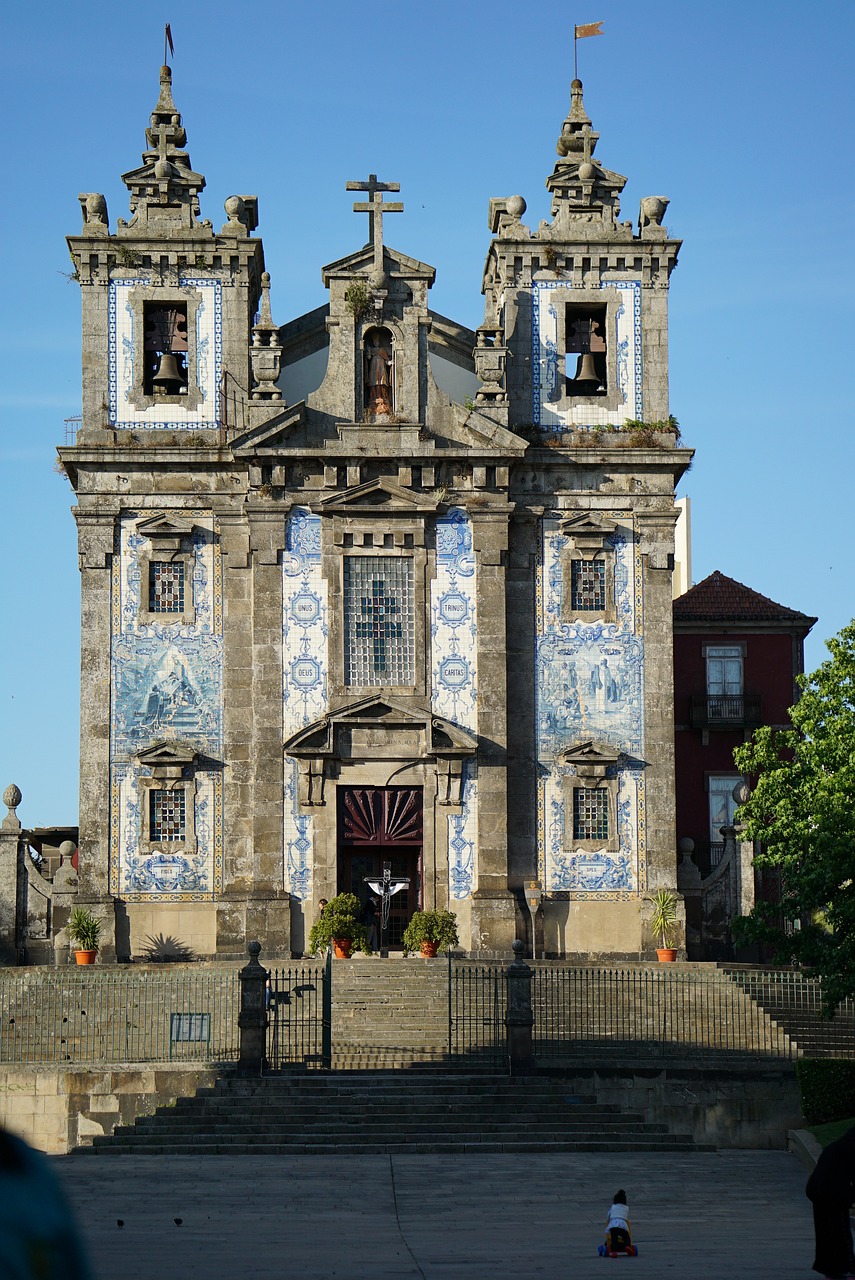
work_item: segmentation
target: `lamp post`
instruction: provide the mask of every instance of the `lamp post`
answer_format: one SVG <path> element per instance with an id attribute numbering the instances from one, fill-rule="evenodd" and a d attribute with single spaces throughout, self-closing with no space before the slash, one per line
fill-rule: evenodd
<path id="1" fill-rule="evenodd" d="M 536 919 L 538 910 L 543 902 L 544 894 L 539 881 L 531 881 L 526 883 L 525 893 L 526 902 L 530 913 L 532 924 L 532 958 L 537 960 L 536 927 Z"/>

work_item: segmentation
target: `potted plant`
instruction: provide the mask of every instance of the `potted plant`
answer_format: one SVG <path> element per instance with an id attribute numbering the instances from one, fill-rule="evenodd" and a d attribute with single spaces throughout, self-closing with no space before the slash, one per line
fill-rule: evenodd
<path id="1" fill-rule="evenodd" d="M 671 890 L 660 888 L 646 899 L 653 907 L 650 921 L 652 930 L 659 939 L 661 945 L 656 949 L 659 962 L 672 962 L 676 960 L 676 949 L 668 945 L 671 933 L 678 920 L 678 896 Z"/>
<path id="2" fill-rule="evenodd" d="M 349 958 L 353 950 L 359 950 L 371 955 L 366 927 L 360 922 L 361 903 L 355 894 L 341 893 L 328 902 L 310 930 L 309 945 L 311 952 L 319 953 L 332 945 L 336 958 Z"/>
<path id="3" fill-rule="evenodd" d="M 80 907 L 75 907 L 72 911 L 68 925 L 69 933 L 72 943 L 76 944 L 75 956 L 77 965 L 85 965 L 94 964 L 98 952 L 101 927 L 101 922 L 89 911 Z"/>
<path id="4" fill-rule="evenodd" d="M 457 919 L 455 913 L 445 910 L 434 910 L 430 911 L 415 911 L 403 934 L 403 940 L 405 955 L 418 949 L 423 957 L 430 958 L 435 957 L 439 949 L 448 949 L 458 944 Z"/>

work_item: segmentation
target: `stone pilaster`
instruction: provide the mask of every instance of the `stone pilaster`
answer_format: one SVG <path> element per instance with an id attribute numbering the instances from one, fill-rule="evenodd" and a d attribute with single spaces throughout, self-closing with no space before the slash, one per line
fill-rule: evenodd
<path id="1" fill-rule="evenodd" d="M 22 798 L 20 789 L 14 784 L 9 784 L 2 795 L 8 811 L 0 826 L 0 965 L 16 965 L 22 962 L 23 956 L 22 924 L 23 920 L 21 898 L 25 883 L 22 887 L 21 848 L 23 841 L 22 826 L 15 811 Z"/>

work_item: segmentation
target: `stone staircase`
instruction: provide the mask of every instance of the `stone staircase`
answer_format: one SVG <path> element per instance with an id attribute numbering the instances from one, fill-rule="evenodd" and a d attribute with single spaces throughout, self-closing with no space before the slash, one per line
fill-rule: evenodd
<path id="1" fill-rule="evenodd" d="M 425 960 L 420 958 L 388 960 L 367 958 L 348 961 L 334 961 L 333 967 L 332 1069 L 349 1070 L 443 1066 L 448 1064 L 448 967 L 446 959 Z"/>
<path id="2" fill-rule="evenodd" d="M 561 1080 L 397 1071 L 359 1073 L 345 1071 L 326 1074 L 309 1072 L 252 1079 L 230 1077 L 143 1118 L 77 1151 L 99 1155 L 138 1154 L 414 1154 L 610 1152 L 683 1152 L 714 1149 L 696 1145 L 688 1135 L 670 1134 L 664 1124 L 646 1123 L 640 1113 L 621 1112 L 616 1105 L 598 1104 L 594 1096 L 574 1095 Z"/>

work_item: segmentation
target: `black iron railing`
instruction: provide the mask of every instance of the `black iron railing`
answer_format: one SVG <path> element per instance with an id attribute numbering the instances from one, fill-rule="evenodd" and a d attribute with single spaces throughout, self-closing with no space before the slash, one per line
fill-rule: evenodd
<path id="1" fill-rule="evenodd" d="M 456 963 L 449 954 L 448 975 L 448 1058 L 450 1066 L 476 1070 L 507 1070 L 507 1050 L 504 1020 L 506 997 L 506 969 L 500 964 Z"/>
<path id="2" fill-rule="evenodd" d="M 266 999 L 268 1019 L 267 1038 L 267 1058 L 269 1069 L 275 1070 L 298 1065 L 310 1068 L 330 1069 L 332 1060 L 331 955 L 318 962 L 307 962 L 270 970 Z"/>
<path id="3" fill-rule="evenodd" d="M 758 727 L 762 722 L 761 698 L 759 694 L 704 694 L 690 696 L 690 712 L 692 728 Z"/>

